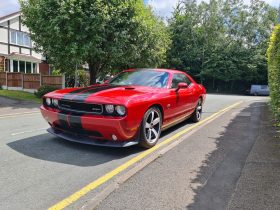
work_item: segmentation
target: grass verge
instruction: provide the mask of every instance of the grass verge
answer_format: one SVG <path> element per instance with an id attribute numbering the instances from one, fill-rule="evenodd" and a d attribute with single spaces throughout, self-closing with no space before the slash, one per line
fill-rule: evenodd
<path id="1" fill-rule="evenodd" d="M 22 91 L 5 90 L 0 90 L 0 96 L 2 96 L 14 99 L 30 101 L 38 103 L 41 103 L 41 99 L 37 98 L 34 94 Z"/>

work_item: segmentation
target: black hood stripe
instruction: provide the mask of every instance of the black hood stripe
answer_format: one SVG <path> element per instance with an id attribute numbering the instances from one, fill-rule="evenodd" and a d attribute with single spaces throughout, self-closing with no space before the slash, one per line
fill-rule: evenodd
<path id="1" fill-rule="evenodd" d="M 111 89 L 118 87 L 119 86 L 105 85 L 107 86 L 90 87 L 84 88 L 77 90 L 71 92 L 66 94 L 62 97 L 62 99 L 67 100 L 74 100 L 80 102 L 84 102 L 91 94 L 106 90 Z"/>
<path id="2" fill-rule="evenodd" d="M 106 90 L 107 90 L 118 87 L 119 86 L 106 85 L 105 86 L 91 87 L 89 87 L 78 89 L 66 94 L 62 97 L 62 100 L 74 100 L 80 102 L 85 102 L 86 100 L 91 94 Z M 72 116 L 70 112 L 68 119 L 67 119 L 66 115 L 59 115 L 59 121 L 60 125 L 64 126 L 67 128 L 71 128 L 71 129 L 79 131 L 83 130 L 81 119 L 81 116 Z"/>

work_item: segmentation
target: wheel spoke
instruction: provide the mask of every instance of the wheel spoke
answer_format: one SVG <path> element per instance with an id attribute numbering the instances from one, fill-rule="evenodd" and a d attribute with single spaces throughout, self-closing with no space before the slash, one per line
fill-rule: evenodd
<path id="1" fill-rule="evenodd" d="M 201 111 L 202 110 L 202 106 L 198 106 L 197 109 L 197 110 Z"/>
<path id="2" fill-rule="evenodd" d="M 153 127 L 152 131 L 154 134 L 156 139 L 158 137 L 158 133 Z"/>
<path id="3" fill-rule="evenodd" d="M 153 122 L 154 118 L 154 111 L 152 111 L 151 114 L 151 122 Z"/>
<path id="4" fill-rule="evenodd" d="M 201 112 L 197 111 L 197 118 L 200 119 L 200 113 Z"/>
<path id="5" fill-rule="evenodd" d="M 152 132 L 150 128 L 148 131 L 148 140 L 151 140 L 152 138 Z"/>
<path id="6" fill-rule="evenodd" d="M 160 121 L 160 118 L 159 117 L 155 119 L 154 118 L 153 125 L 157 125 Z"/>
<path id="7" fill-rule="evenodd" d="M 150 128 L 151 127 L 150 123 L 146 122 L 145 127 L 146 128 Z"/>

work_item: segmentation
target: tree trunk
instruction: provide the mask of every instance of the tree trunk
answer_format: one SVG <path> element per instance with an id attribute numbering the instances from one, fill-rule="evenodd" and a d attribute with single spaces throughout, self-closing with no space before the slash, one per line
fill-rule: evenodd
<path id="1" fill-rule="evenodd" d="M 98 69 L 97 65 L 96 65 L 92 63 L 87 64 L 89 65 L 90 80 L 90 85 L 96 84 L 97 75 Z"/>

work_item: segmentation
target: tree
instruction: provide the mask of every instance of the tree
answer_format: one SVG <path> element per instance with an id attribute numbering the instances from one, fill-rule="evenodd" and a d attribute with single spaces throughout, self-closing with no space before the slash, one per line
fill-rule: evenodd
<path id="1" fill-rule="evenodd" d="M 168 63 L 171 68 L 178 68 L 186 71 L 198 78 L 206 85 L 208 89 L 217 89 L 217 83 L 223 84 L 220 89 L 234 91 L 235 84 L 258 83 L 267 83 L 267 66 L 265 58 L 265 54 L 270 33 L 276 21 L 276 9 L 272 7 L 260 0 L 252 0 L 249 5 L 244 3 L 244 0 L 212 0 L 208 3 L 204 2 L 199 3 L 195 0 L 184 0 L 176 8 L 171 19 L 169 28 L 172 42 L 171 48 L 168 52 Z"/>
<path id="2" fill-rule="evenodd" d="M 86 63 L 89 65 L 90 77 L 90 84 L 95 83 L 97 76 L 107 73 L 115 69 L 140 66 L 143 67 L 148 66 L 155 67 L 165 62 L 165 56 L 169 41 L 166 28 L 162 21 L 153 14 L 150 8 L 145 6 L 141 0 L 113 0 L 109 1 L 99 0 L 94 1 L 90 0 L 20 0 L 24 24 L 31 30 L 31 37 L 35 44 L 36 50 L 44 52 L 55 66 L 63 71 L 68 71 L 75 68 L 75 64 L 81 64 Z"/>

